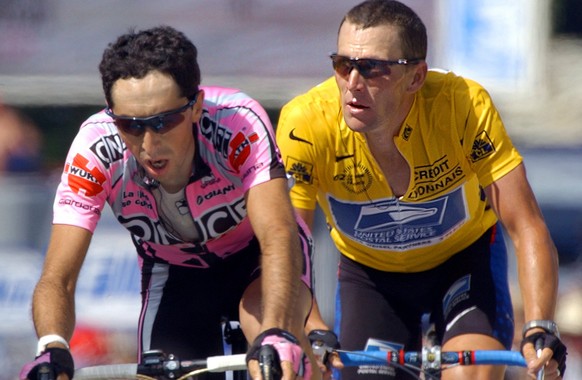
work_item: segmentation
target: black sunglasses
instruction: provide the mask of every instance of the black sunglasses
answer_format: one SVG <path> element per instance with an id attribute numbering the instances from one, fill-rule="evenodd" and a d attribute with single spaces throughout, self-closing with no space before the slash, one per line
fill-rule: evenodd
<path id="1" fill-rule="evenodd" d="M 197 100 L 197 93 L 187 104 L 176 109 L 146 117 L 133 117 L 116 115 L 109 106 L 105 110 L 106 114 L 113 118 L 114 122 L 118 129 L 130 135 L 139 136 L 145 133 L 146 127 L 150 127 L 154 132 L 163 134 L 171 130 L 184 121 L 184 117 L 182 113 L 195 104 Z"/>
<path id="2" fill-rule="evenodd" d="M 341 77 L 347 77 L 354 68 L 366 79 L 368 79 L 391 74 L 391 65 L 408 65 L 415 64 L 423 60 L 421 58 L 390 60 L 384 60 L 364 58 L 351 58 L 334 53 L 329 56 L 331 57 L 333 68 Z"/>

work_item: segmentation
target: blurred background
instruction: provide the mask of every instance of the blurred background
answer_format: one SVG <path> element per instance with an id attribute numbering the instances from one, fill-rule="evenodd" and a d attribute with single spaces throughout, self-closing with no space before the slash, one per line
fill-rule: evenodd
<path id="1" fill-rule="evenodd" d="M 15 379 L 23 363 L 32 359 L 37 344 L 30 316 L 30 297 L 39 275 L 51 225 L 52 203 L 67 149 L 83 119 L 104 107 L 97 67 L 105 46 L 131 27 L 140 29 L 167 23 L 183 31 L 198 47 L 204 84 L 238 87 L 263 102 L 275 127 L 282 104 L 332 75 L 328 53 L 334 50 L 338 25 L 345 12 L 360 1 L 344 0 L 170 0 L 165 2 L 142 0 L 84 2 L 73 0 L 0 0 L 0 231 L 0 368 L 0 380 Z M 557 319 L 570 352 L 566 379 L 582 379 L 582 143 L 582 6 L 580 0 L 403 0 L 425 20 L 429 33 L 429 65 L 454 71 L 480 81 L 490 91 L 506 123 L 508 131 L 525 158 L 528 175 L 560 252 L 560 296 Z M 78 366 L 103 363 L 135 361 L 135 330 L 139 308 L 139 276 L 136 257 L 126 232 L 119 227 L 108 212 L 97 229 L 77 290 L 78 327 L 72 345 Z M 320 214 L 316 230 L 316 270 L 318 274 L 316 289 L 325 319 L 332 323 L 336 257 Z M 517 317 L 521 311 L 513 261 L 511 278 Z M 521 379 L 520 373 L 510 373 L 507 379 Z"/>

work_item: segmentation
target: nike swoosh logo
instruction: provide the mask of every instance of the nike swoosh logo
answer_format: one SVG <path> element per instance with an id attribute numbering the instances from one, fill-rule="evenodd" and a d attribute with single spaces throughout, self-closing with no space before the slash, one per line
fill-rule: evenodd
<path id="1" fill-rule="evenodd" d="M 289 134 L 289 138 L 292 140 L 293 140 L 309 144 L 309 145 L 313 145 L 312 143 L 302 138 L 298 137 L 294 134 L 294 130 L 296 129 L 292 129 Z"/>
<path id="2" fill-rule="evenodd" d="M 351 155 L 337 156 L 335 158 L 336 162 L 339 162 L 345 159 L 346 159 L 354 157 L 354 154 L 349 154 Z"/>

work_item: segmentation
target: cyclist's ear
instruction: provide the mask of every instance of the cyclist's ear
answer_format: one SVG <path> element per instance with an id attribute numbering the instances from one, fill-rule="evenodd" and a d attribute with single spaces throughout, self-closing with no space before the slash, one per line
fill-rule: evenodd
<path id="1" fill-rule="evenodd" d="M 409 75 L 410 80 L 409 84 L 407 88 L 408 92 L 412 93 L 416 93 L 423 85 L 426 79 L 427 75 L 428 67 L 425 61 L 421 61 L 417 63 L 408 67 L 405 66 L 405 69 L 410 71 L 408 75 Z"/>
<path id="2" fill-rule="evenodd" d="M 198 91 L 196 103 L 193 105 L 192 114 L 192 123 L 197 123 L 199 122 L 202 115 L 203 105 L 205 95 L 204 90 L 201 89 Z"/>

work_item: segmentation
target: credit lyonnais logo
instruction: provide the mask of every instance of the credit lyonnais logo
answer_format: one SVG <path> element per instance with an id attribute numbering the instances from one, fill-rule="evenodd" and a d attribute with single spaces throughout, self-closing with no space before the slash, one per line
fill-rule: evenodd
<path id="1" fill-rule="evenodd" d="M 424 202 L 405 202 L 392 198 L 374 202 L 348 202 L 328 196 L 331 214 L 338 229 L 358 243 L 376 249 L 399 251 L 436 244 L 466 223 L 469 214 L 467 209 L 463 187 L 460 187 L 439 198 Z"/>
<path id="2" fill-rule="evenodd" d="M 470 156 L 472 162 L 476 162 L 484 158 L 489 156 L 495 152 L 495 147 L 492 141 L 486 132 L 484 131 L 478 135 L 475 139 L 473 143 L 472 150 Z"/>
<path id="3" fill-rule="evenodd" d="M 402 134 L 403 139 L 407 141 L 409 140 L 411 135 L 413 131 L 413 128 L 409 125 L 407 124 L 404 128 Z"/>
<path id="4" fill-rule="evenodd" d="M 313 165 L 309 163 L 305 162 L 289 156 L 286 160 L 285 165 L 288 174 L 297 182 L 308 184 L 312 184 L 313 180 Z"/>
<path id="5" fill-rule="evenodd" d="M 78 153 L 74 158 L 72 163 L 66 162 L 64 171 L 67 174 L 69 187 L 78 194 L 89 196 L 95 196 L 103 190 L 102 186 L 106 179 L 105 175 L 100 171 L 98 167 L 90 165 L 90 161 Z"/>
<path id="6" fill-rule="evenodd" d="M 447 156 L 444 156 L 429 165 L 420 166 L 414 167 L 414 181 L 415 185 L 413 189 L 410 193 L 409 198 L 418 201 L 431 197 L 435 194 L 447 192 L 459 184 L 466 176 L 459 162 L 450 162 Z"/>

